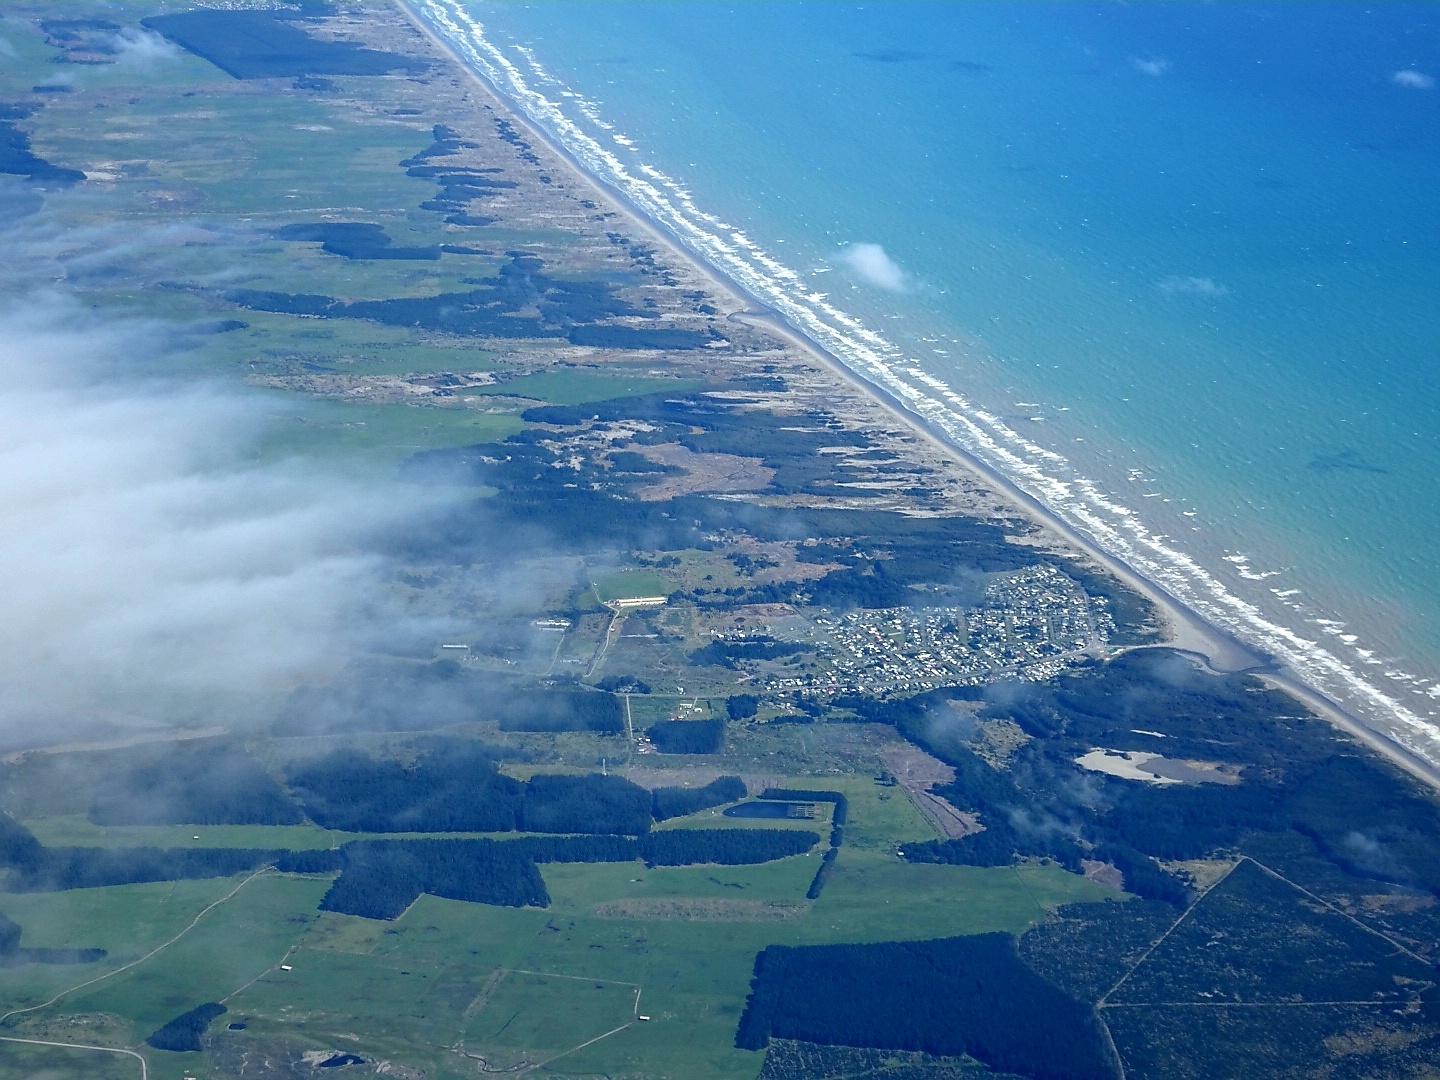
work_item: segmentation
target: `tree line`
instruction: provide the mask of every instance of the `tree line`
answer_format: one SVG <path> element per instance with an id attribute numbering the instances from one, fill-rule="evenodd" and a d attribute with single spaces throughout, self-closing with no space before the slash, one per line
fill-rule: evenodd
<path id="1" fill-rule="evenodd" d="M 1073 1080 L 1114 1076 L 1115 1066 L 1093 1011 L 1041 977 L 1020 961 L 1012 936 L 996 933 L 925 941 L 797 947 L 769 946 L 756 957 L 750 994 L 737 1029 L 736 1045 L 742 1049 L 762 1050 L 773 1036 L 816 1043 L 972 1057 L 995 1072 L 1018 1074 L 1038 1080 Z"/>
<path id="2" fill-rule="evenodd" d="M 819 838 L 814 832 L 794 830 L 732 829 L 703 830 L 673 829 L 638 837 L 612 835 L 529 837 L 510 840 L 409 840 L 355 841 L 335 851 L 286 853 L 276 864 L 281 871 L 318 873 L 341 872 L 320 904 L 321 909 L 379 919 L 395 919 L 422 893 L 458 900 L 505 906 L 548 906 L 550 899 L 537 865 L 552 862 L 617 862 L 642 860 L 649 865 L 752 864 L 800 854 L 810 850 Z"/>

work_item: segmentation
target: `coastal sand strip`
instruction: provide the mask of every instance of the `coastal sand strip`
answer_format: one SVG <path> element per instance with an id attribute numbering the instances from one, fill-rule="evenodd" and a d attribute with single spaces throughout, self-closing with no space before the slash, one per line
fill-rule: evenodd
<path id="1" fill-rule="evenodd" d="M 1064 522 L 1007 477 L 956 444 L 882 388 L 857 373 L 719 271 L 660 224 L 633 206 L 624 194 L 591 173 L 567 149 L 518 110 L 402 0 L 390 2 L 506 116 L 544 146 L 607 205 L 639 231 L 698 272 L 738 310 L 733 317 L 769 331 L 845 383 L 880 403 L 893 418 L 920 436 L 1010 503 L 1018 512 L 1065 545 L 1084 554 L 1153 603 L 1167 624 L 1167 644 L 1201 659 L 1215 672 L 1252 671 L 1434 789 L 1440 790 L 1440 770 L 1361 721 L 1337 703 L 1307 685 L 1286 670 L 1272 667 L 1270 659 L 1208 621 L 1159 586 Z"/>

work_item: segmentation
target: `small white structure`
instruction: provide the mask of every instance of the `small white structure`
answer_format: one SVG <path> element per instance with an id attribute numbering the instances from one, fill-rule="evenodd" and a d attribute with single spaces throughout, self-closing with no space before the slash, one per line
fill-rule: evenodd
<path id="1" fill-rule="evenodd" d="M 642 608 L 663 606 L 669 601 L 667 596 L 650 596 L 648 597 L 637 597 L 618 599 L 607 602 L 606 606 L 617 612 Z"/>

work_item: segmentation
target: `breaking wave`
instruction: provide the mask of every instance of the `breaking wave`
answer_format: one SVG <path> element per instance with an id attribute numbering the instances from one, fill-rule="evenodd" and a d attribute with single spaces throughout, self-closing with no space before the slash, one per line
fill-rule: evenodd
<path id="1" fill-rule="evenodd" d="M 1236 552 L 1223 557 L 1229 569 L 1208 568 L 1058 452 L 1031 441 L 997 415 L 922 367 L 904 348 L 832 303 L 806 279 L 761 248 L 742 229 L 702 209 L 686 185 L 643 159 L 641 148 L 602 117 L 599 105 L 546 70 L 528 46 L 497 44 L 461 0 L 408 0 L 414 10 L 506 100 L 579 164 L 750 296 L 768 307 L 858 375 L 882 388 L 965 450 L 992 467 L 1066 523 L 1218 627 L 1275 658 L 1301 680 L 1420 757 L 1440 766 L 1439 683 L 1408 673 L 1368 649 L 1340 621 L 1317 614 L 1296 589 L 1265 588 L 1266 598 L 1248 599 L 1235 590 L 1282 573 L 1252 568 L 1249 557 Z M 1259 606 L 1287 609 L 1302 630 Z M 1413 709 L 1398 694 L 1425 702 Z M 1227 585 L 1222 573 L 1239 579 Z"/>

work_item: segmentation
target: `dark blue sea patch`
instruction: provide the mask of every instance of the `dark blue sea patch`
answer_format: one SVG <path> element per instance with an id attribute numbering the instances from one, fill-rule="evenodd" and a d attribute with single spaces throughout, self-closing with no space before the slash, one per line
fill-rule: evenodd
<path id="1" fill-rule="evenodd" d="M 881 63 L 893 64 L 914 62 L 925 58 L 925 53 L 902 49 L 857 50 L 851 54 L 856 58 Z"/>
<path id="2" fill-rule="evenodd" d="M 368 49 L 346 42 L 323 40 L 311 36 L 282 13 L 263 11 L 199 10 L 142 19 L 142 25 L 158 33 L 238 79 L 340 75 L 369 76 L 423 71 L 427 65 L 397 54 Z"/>
<path id="3" fill-rule="evenodd" d="M 1330 452 L 1318 452 L 1313 455 L 1308 463 L 1308 468 L 1313 471 L 1325 473 L 1353 472 L 1383 475 L 1389 474 L 1391 470 L 1368 460 L 1355 448 L 1344 448 Z"/>

